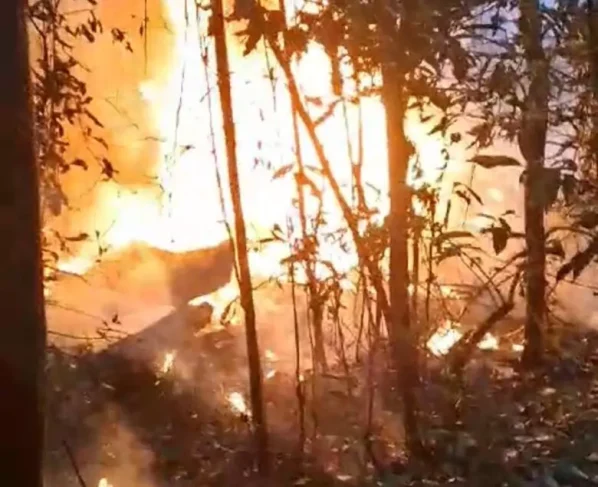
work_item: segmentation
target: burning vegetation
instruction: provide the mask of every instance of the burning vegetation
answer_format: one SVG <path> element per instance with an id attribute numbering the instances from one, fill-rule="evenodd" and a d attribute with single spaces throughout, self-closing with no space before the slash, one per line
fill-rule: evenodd
<path id="1" fill-rule="evenodd" d="M 6 222 L 5 275 L 23 277 L 21 295 L 5 282 L 6 320 L 40 340 L 36 353 L 12 332 L 0 354 L 32 375 L 21 383 L 37 383 L 40 369 L 47 370 L 47 436 L 43 474 L 48 487 L 236 485 L 577 485 L 598 483 L 595 396 L 595 258 L 598 253 L 597 179 L 598 81 L 598 12 L 592 2 L 433 0 L 424 4 L 407 0 L 247 1 L 145 0 L 117 1 L 32 0 L 27 7 L 8 0 L 0 18 L 24 18 L 19 43 L 28 38 L 30 57 L 14 86 L 32 86 L 19 107 L 7 90 L 3 120 L 20 120 L 34 102 L 26 134 L 3 126 L 3 142 L 16 171 L 38 167 L 40 180 L 28 188 L 0 188 L 8 200 L 31 203 L 7 212 L 30 229 L 21 236 Z M 41 467 L 19 468 L 18 455 L 42 449 L 16 433 L 15 473 L 41 487 Z M 44 322 L 48 339 L 45 368 L 40 365 Z M 41 207 L 41 241 L 30 248 L 40 225 L 31 215 Z M 44 277 L 30 263 L 40 257 Z M 39 424 L 31 416 L 18 424 Z"/>

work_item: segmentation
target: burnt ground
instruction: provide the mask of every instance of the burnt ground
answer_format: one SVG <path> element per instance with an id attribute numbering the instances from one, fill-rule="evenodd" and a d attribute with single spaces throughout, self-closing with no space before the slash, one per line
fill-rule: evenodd
<path id="1" fill-rule="evenodd" d="M 376 402 L 372 449 L 364 447 L 365 375 L 363 363 L 351 365 L 352 381 L 345 381 L 340 370 L 316 381 L 308 376 L 302 387 L 308 398 L 306 455 L 299 461 L 296 392 L 292 375 L 281 372 L 265 382 L 274 462 L 270 486 L 309 485 L 375 485 L 376 478 L 384 485 L 542 486 L 590 485 L 598 469 L 598 336 L 594 333 L 568 332 L 559 357 L 554 356 L 542 371 L 529 375 L 518 370 L 515 355 L 503 351 L 478 353 L 460 383 L 441 372 L 441 362 L 429 363 L 420 400 L 424 435 L 434 454 L 425 462 L 400 463 L 400 400 L 392 389 L 393 371 L 383 366 L 375 378 L 382 392 Z M 96 355 L 71 356 L 53 349 L 49 356 L 50 379 L 47 472 L 48 487 L 82 486 L 74 473 L 78 469 L 87 486 L 95 487 L 103 476 L 115 486 L 218 486 L 263 485 L 252 472 L 252 447 L 247 419 L 227 406 L 226 395 L 233 391 L 246 392 L 245 360 L 241 352 L 245 339 L 239 329 L 198 338 L 179 350 L 172 372 L 160 374 L 156 361 L 140 361 L 122 353 L 122 347 Z M 371 451 L 381 466 L 373 469 Z M 66 453 L 65 442 L 73 452 L 74 462 Z"/>

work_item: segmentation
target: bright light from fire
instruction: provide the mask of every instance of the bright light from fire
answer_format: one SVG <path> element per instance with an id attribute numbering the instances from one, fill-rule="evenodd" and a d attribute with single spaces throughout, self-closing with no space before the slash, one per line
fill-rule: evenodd
<path id="1" fill-rule="evenodd" d="M 497 350 L 499 347 L 499 343 L 497 338 L 493 335 L 489 333 L 487 333 L 482 340 L 478 343 L 478 348 L 484 350 Z"/>
<path id="2" fill-rule="evenodd" d="M 148 215 L 142 234 L 136 236 L 154 245 L 175 250 L 211 246 L 227 238 L 222 212 L 211 140 L 212 124 L 215 129 L 217 164 L 222 174 L 226 176 L 217 93 L 209 87 L 214 85 L 213 59 L 209 60 L 210 79 L 206 79 L 199 36 L 206 26 L 204 15 L 197 20 L 195 0 L 164 1 L 176 40 L 173 66 L 165 86 L 150 78 L 139 85 L 139 92 L 148 105 L 159 131 L 162 164 L 157 174 L 165 195 L 160 204 L 167 210 L 161 213 L 155 203 L 136 214 Z M 287 164 L 293 149 L 290 109 L 285 83 L 280 78 L 272 88 L 271 80 L 264 77 L 264 57 L 260 54 L 243 58 L 236 36 L 231 36 L 231 62 L 235 64 L 232 80 L 238 131 L 238 152 L 246 217 L 256 238 L 262 236 L 276 223 L 284 223 L 293 211 L 294 181 L 291 176 L 272 181 L 272 170 L 253 163 L 258 158 L 275 167 Z M 358 130 L 358 108 L 348 105 L 348 124 L 344 119 L 341 108 L 318 127 L 337 177 L 349 198 L 351 178 L 349 151 L 355 155 Z M 362 180 L 385 192 L 387 171 L 378 163 L 386 157 L 386 145 L 380 138 L 384 131 L 384 108 L 378 99 L 370 98 L 362 102 L 365 160 Z M 322 81 L 321 73 L 329 71 L 328 58 L 321 49 L 310 49 L 297 68 L 298 81 L 308 95 L 330 100 L 329 84 Z M 440 139 L 428 136 L 414 114 L 407 123 L 407 131 L 417 147 L 424 167 L 424 179 L 429 182 L 436 178 L 443 163 L 442 154 L 443 144 Z M 251 255 L 253 273 L 265 275 L 281 274 L 280 253 L 270 246 L 265 256 Z M 339 252 L 336 243 L 324 244 L 321 250 L 323 258 L 332 261 L 338 270 L 345 271 L 356 265 L 356 258 Z M 330 230 L 342 225 L 342 218 L 330 191 L 322 193 Z M 306 164 L 317 167 L 318 163 L 307 136 L 302 131 L 301 136 Z M 387 206 L 386 198 L 367 188 L 369 202 L 384 211 Z M 317 198 L 306 195 L 308 211 L 317 208 Z M 317 175 L 312 175 L 317 188 L 322 188 L 325 182 Z M 353 149 L 338 140 L 347 141 L 347 126 Z M 120 232 L 133 228 L 123 222 Z M 208 112 L 208 103 L 212 104 L 212 120 Z"/>
<path id="3" fill-rule="evenodd" d="M 278 356 L 271 350 L 270 349 L 266 349 L 264 353 L 265 358 L 269 361 L 272 362 L 274 362 L 278 360 Z"/>
<path id="4" fill-rule="evenodd" d="M 172 351 L 166 353 L 162 364 L 161 371 L 164 375 L 172 370 L 172 369 L 174 365 L 174 361 L 176 356 L 176 352 Z"/>
<path id="5" fill-rule="evenodd" d="M 464 335 L 456 328 L 454 322 L 448 321 L 427 341 L 427 346 L 431 353 L 436 356 L 442 356 L 447 354 L 455 343 Z"/>
<path id="6" fill-rule="evenodd" d="M 103 478 L 99 480 L 98 487 L 115 487 L 111 484 L 110 484 L 106 478 Z"/>
<path id="7" fill-rule="evenodd" d="M 167 65 L 169 71 L 153 79 L 144 79 L 137 87 L 158 133 L 152 139 L 159 141 L 159 162 L 156 174 L 162 193 L 138 192 L 109 183 L 98 189 L 102 212 L 116 216 L 116 221 L 102 236 L 102 243 L 118 249 L 137 240 L 162 249 L 180 251 L 214 246 L 228 238 L 222 205 L 229 218 L 231 211 L 226 188 L 221 196 L 216 174 L 218 169 L 225 189 L 227 184 L 221 116 L 217 93 L 212 40 L 205 38 L 205 46 L 199 40 L 206 31 L 207 18 L 202 12 L 196 16 L 197 3 L 193 0 L 163 0 L 169 27 L 174 36 L 174 51 Z M 244 207 L 250 238 L 267 237 L 276 222 L 284 229 L 289 219 L 294 222 L 291 239 L 298 237 L 299 227 L 293 200 L 296 196 L 296 185 L 291 173 L 273 181 L 272 173 L 294 160 L 294 141 L 286 82 L 277 71 L 274 82 L 266 76 L 263 52 L 243 57 L 237 36 L 229 32 L 233 95 L 238 141 L 237 150 Z M 388 211 L 387 171 L 380 162 L 386 159 L 387 151 L 384 107 L 377 97 L 363 97 L 359 107 L 351 103 L 344 107 L 339 103 L 329 118 L 318 125 L 318 131 L 338 182 L 350 202 L 353 176 L 350 162 L 357 157 L 360 133 L 363 137 L 363 160 L 362 179 L 367 203 L 382 213 L 371 218 L 379 219 Z M 419 181 L 411 177 L 409 183 L 415 186 L 436 181 L 445 162 L 443 142 L 439 136 L 430 136 L 415 112 L 408 116 L 405 129 L 417 150 L 422 173 Z M 318 210 L 321 198 L 327 224 L 320 227 L 322 233 L 336 230 L 345 224 L 335 200 L 317 169 L 319 165 L 311 142 L 302 128 L 300 138 L 305 164 L 316 169 L 310 176 L 318 193 L 317 197 L 306 192 L 306 210 L 312 214 Z M 296 67 L 297 82 L 308 97 L 321 99 L 325 105 L 333 100 L 329 84 L 321 74 L 329 72 L 329 59 L 322 49 L 310 48 Z M 289 250 L 287 245 L 270 245 L 249 257 L 254 275 L 267 277 L 285 273 L 280 261 Z M 358 263 L 349 242 L 342 243 L 349 252 L 339 251 L 339 242 L 322 238 L 320 242 L 320 258 L 333 264 L 338 272 L 346 272 Z M 90 244 L 84 255 L 61 262 L 58 268 L 81 275 L 92 266 L 97 243 Z M 214 308 L 214 317 L 221 315 L 230 300 L 236 298 L 236 285 L 232 284 L 206 299 Z M 324 266 L 315 270 L 318 277 L 329 277 L 330 269 Z M 344 278 L 340 283 L 344 290 L 354 290 L 354 285 Z M 355 93 L 355 87 L 347 83 L 346 94 L 351 98 Z M 203 47 L 207 48 L 209 66 L 206 71 Z M 290 15 L 297 6 L 287 2 Z"/>
<path id="8" fill-rule="evenodd" d="M 228 397 L 229 404 L 233 410 L 238 413 L 243 415 L 250 416 L 250 412 L 245 400 L 242 394 L 238 392 L 232 392 Z"/>

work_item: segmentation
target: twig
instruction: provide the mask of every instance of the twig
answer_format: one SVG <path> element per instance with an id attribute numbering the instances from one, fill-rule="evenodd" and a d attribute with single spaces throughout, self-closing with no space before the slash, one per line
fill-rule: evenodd
<path id="1" fill-rule="evenodd" d="M 82 476 L 71 448 L 66 439 L 62 439 L 62 443 L 64 447 L 68 458 L 70 462 L 74 472 L 76 476 L 80 487 L 87 487 L 87 484 Z"/>

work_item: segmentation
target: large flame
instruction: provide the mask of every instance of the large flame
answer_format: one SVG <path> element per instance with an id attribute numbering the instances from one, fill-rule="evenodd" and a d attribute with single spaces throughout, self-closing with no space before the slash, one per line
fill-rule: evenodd
<path id="1" fill-rule="evenodd" d="M 100 195 L 102 211 L 116 216 L 115 223 L 101 236 L 109 247 L 122 247 L 138 240 L 163 249 L 180 251 L 214 246 L 229 237 L 225 219 L 230 217 L 223 138 L 212 40 L 206 36 L 207 17 L 199 11 L 195 0 L 163 0 L 170 31 L 174 37 L 173 59 L 167 65 L 168 72 L 145 80 L 138 85 L 139 94 L 147 104 L 159 142 L 157 177 L 161 192 L 137 192 L 111 184 L 104 185 Z M 294 236 L 299 236 L 300 227 L 294 206 L 296 195 L 295 180 L 289 175 L 273 180 L 273 172 L 294 162 L 294 142 L 290 102 L 285 81 L 274 68 L 275 81 L 264 75 L 274 63 L 261 44 L 256 53 L 243 57 L 239 38 L 234 34 L 241 26 L 231 25 L 228 32 L 237 140 L 237 152 L 245 216 L 251 238 L 267 237 L 274 223 L 285 229 L 292 220 Z M 362 122 L 364 163 L 362 177 L 369 205 L 379 210 L 379 219 L 387 212 L 387 151 L 384 109 L 378 97 L 361 98 L 360 106 L 338 104 L 332 116 L 318 126 L 318 133 L 347 199 L 351 200 L 351 159 L 356 157 L 360 115 Z M 325 74 L 330 71 L 328 58 L 321 48 L 311 47 L 294 70 L 303 93 L 313 98 L 331 100 L 331 90 Z M 407 132 L 417 148 L 424 181 L 433 182 L 444 164 L 444 144 L 440 136 L 429 136 L 414 112 L 407 119 Z M 321 198 L 327 224 L 319 229 L 321 233 L 345 227 L 336 201 L 318 172 L 309 175 L 321 192 L 318 196 L 306 194 L 306 208 L 313 216 Z M 267 277 L 284 273 L 280 260 L 290 252 L 287 244 L 269 244 L 268 248 L 250 254 L 252 273 Z M 338 242 L 321 238 L 319 253 L 322 261 L 330 261 L 340 273 L 350 269 L 358 263 L 349 242 L 344 242 L 350 253 L 340 251 Z M 306 132 L 301 129 L 300 138 L 305 166 L 317 168 L 320 164 Z M 93 265 L 94 260 L 83 255 L 58 265 L 63 271 L 82 273 Z M 326 266 L 316 270 L 319 275 L 330 272 Z M 288 11 L 291 15 L 298 6 L 288 4 Z M 225 191 L 220 191 L 218 174 Z"/>
<path id="2" fill-rule="evenodd" d="M 150 107 L 160 133 L 161 149 L 160 183 L 164 191 L 162 214 L 151 221 L 144 219 L 144 230 L 137 235 L 126 235 L 122 240 L 140 237 L 153 244 L 177 250 L 210 246 L 228 237 L 222 213 L 223 207 L 216 176 L 217 169 L 226 185 L 226 176 L 214 61 L 202 56 L 202 43 L 211 48 L 206 38 L 200 41 L 205 33 L 205 20 L 198 14 L 194 0 L 166 0 L 165 5 L 176 40 L 174 69 L 166 86 L 158 86 L 157 81 L 148 79 L 139 88 Z M 292 161 L 293 142 L 291 120 L 291 110 L 284 80 L 271 81 L 264 76 L 267 68 L 266 56 L 263 50 L 245 58 L 241 56 L 238 38 L 229 33 L 233 91 L 238 142 L 238 154 L 245 212 L 252 236 L 260 238 L 276 223 L 283 226 L 293 212 L 294 180 L 290 177 L 272 181 L 273 168 L 285 166 Z M 384 109 L 379 99 L 364 99 L 361 107 L 364 124 L 364 181 L 380 189 L 384 195 L 387 186 L 385 165 L 380 163 L 386 156 Z M 348 197 L 351 178 L 347 137 L 347 126 L 355 153 L 358 113 L 357 106 L 347 106 L 347 120 L 340 109 L 318 129 L 337 176 Z M 329 62 L 321 50 L 312 48 L 297 67 L 297 77 L 304 91 L 311 96 L 329 97 L 330 91 L 321 74 L 329 71 Z M 409 135 L 415 140 L 427 179 L 434 180 L 442 163 L 442 140 L 427 136 L 414 115 L 408 124 Z M 287 249 L 270 249 L 266 256 L 257 253 L 251 257 L 254 272 L 270 275 L 279 271 L 278 261 Z M 356 264 L 355 259 L 341 254 L 336 246 L 323 244 L 323 258 L 329 259 L 342 271 Z M 329 190 L 323 193 L 329 229 L 341 226 L 343 221 Z M 319 166 L 308 137 L 302 132 L 301 141 L 307 166 Z M 371 193 L 372 203 L 384 212 L 387 206 L 386 198 L 377 196 L 375 202 Z M 157 213 L 155 206 L 132 211 L 139 215 Z M 316 200 L 308 197 L 308 208 L 315 208 Z M 224 208 L 230 209 L 224 189 Z M 317 186 L 324 187 L 323 183 L 314 176 Z M 131 226 L 123 225 L 132 234 Z"/>

